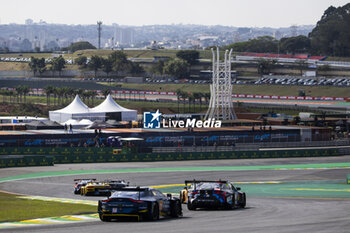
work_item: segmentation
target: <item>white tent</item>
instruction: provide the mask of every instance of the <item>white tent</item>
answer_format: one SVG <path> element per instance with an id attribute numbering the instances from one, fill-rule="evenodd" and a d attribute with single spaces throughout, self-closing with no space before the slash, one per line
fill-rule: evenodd
<path id="1" fill-rule="evenodd" d="M 75 99 L 67 106 L 65 108 L 54 111 L 49 111 L 49 117 L 51 121 L 56 121 L 60 123 L 66 122 L 70 119 L 72 119 L 79 120 L 87 118 L 91 120 L 102 119 L 106 118 L 104 113 L 90 112 L 89 108 L 82 102 L 78 95 L 76 95 Z"/>
<path id="2" fill-rule="evenodd" d="M 80 121 L 79 124 L 84 125 L 89 125 L 93 123 L 91 120 L 87 119 L 84 119 Z"/>
<path id="3" fill-rule="evenodd" d="M 120 115 L 117 120 L 124 121 L 136 121 L 137 119 L 137 111 L 135 110 L 131 110 L 123 107 L 119 105 L 115 102 L 110 94 L 109 94 L 105 100 L 99 105 L 89 110 L 92 112 L 102 112 L 106 113 L 106 117 L 109 118 L 108 116 L 115 116 L 115 113 L 119 113 Z"/>
<path id="4" fill-rule="evenodd" d="M 78 95 L 76 95 L 75 99 L 67 106 L 65 108 L 54 111 L 49 111 L 49 117 L 51 121 L 56 121 L 60 123 L 66 122 L 70 119 L 78 120 L 79 121 L 83 119 L 87 119 L 92 121 L 99 120 L 114 119 L 120 121 L 137 121 L 137 111 L 133 110 L 127 109 L 117 104 L 109 94 L 106 99 L 99 105 L 91 109 L 82 102 Z"/>

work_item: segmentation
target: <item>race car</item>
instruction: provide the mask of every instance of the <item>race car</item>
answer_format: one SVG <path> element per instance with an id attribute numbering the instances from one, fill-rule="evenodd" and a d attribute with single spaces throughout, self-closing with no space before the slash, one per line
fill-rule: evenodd
<path id="1" fill-rule="evenodd" d="M 230 182 L 226 181 L 220 181 L 190 180 L 186 180 L 185 183 L 186 187 L 180 193 L 181 203 L 187 203 L 188 210 L 195 210 L 198 208 L 213 208 L 217 209 L 222 208 L 228 209 L 237 208 L 244 208 L 246 205 L 246 194 L 243 192 L 241 192 L 239 187 L 234 187 Z"/>
<path id="2" fill-rule="evenodd" d="M 95 181 L 87 183 L 86 185 L 82 187 L 81 191 L 81 195 L 89 196 L 109 196 L 113 193 L 112 192 L 123 187 L 125 187 L 129 185 L 129 183 L 123 180 L 108 180 L 104 181 L 100 181 L 100 182 Z"/>
<path id="3" fill-rule="evenodd" d="M 179 199 L 171 196 L 171 194 L 166 195 L 156 189 L 145 187 L 124 187 L 118 190 L 117 190 L 107 199 L 98 201 L 98 210 L 99 216 L 102 221 L 110 221 L 113 219 L 117 219 L 125 217 L 135 217 L 138 221 L 147 220 L 153 221 L 154 220 L 158 220 L 160 216 L 166 216 L 176 218 L 182 216 L 182 207 Z"/>
<path id="4" fill-rule="evenodd" d="M 86 179 L 74 179 L 75 184 L 74 187 L 74 194 L 81 194 L 81 191 L 82 187 L 86 186 L 87 183 L 96 181 L 96 179 L 94 178 L 88 178 Z"/>

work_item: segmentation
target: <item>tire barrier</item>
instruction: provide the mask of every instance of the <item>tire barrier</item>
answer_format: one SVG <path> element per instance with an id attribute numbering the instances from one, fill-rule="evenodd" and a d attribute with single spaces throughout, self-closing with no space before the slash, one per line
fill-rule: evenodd
<path id="1" fill-rule="evenodd" d="M 59 148 L 43 147 L 39 148 L 33 147 L 5 147 L 0 149 L 0 168 L 6 167 L 27 166 L 44 166 L 56 164 L 79 163 L 89 163 L 124 162 L 141 162 L 164 161 L 198 160 L 234 159 L 248 159 L 271 158 L 307 157 L 320 157 L 339 156 L 340 154 L 338 149 L 320 149 L 296 150 L 242 151 L 220 152 L 201 152 L 155 153 L 136 153 L 124 152 L 119 149 L 109 147 L 93 148 L 75 147 Z M 17 159 L 18 155 L 22 155 L 23 156 Z"/>

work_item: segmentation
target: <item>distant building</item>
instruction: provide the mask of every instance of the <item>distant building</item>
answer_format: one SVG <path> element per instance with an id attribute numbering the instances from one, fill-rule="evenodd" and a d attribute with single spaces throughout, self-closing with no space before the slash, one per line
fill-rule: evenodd
<path id="1" fill-rule="evenodd" d="M 32 50 L 32 44 L 28 39 L 24 39 L 21 44 L 20 47 L 20 51 L 27 52 L 33 51 Z"/>
<path id="2" fill-rule="evenodd" d="M 26 25 L 32 25 L 33 24 L 33 20 L 31 19 L 26 19 L 25 22 Z"/>
<path id="3" fill-rule="evenodd" d="M 134 43 L 134 29 L 130 28 L 127 28 L 115 27 L 114 38 L 116 45 L 117 43 L 120 45 L 129 45 Z"/>

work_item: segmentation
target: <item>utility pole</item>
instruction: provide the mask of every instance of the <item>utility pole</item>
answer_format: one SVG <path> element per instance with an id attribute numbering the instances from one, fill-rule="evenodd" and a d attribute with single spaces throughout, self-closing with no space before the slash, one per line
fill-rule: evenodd
<path id="1" fill-rule="evenodd" d="M 102 21 L 98 21 L 97 23 L 98 27 L 98 48 L 100 51 L 101 47 L 101 33 L 102 27 L 101 29 Z"/>

